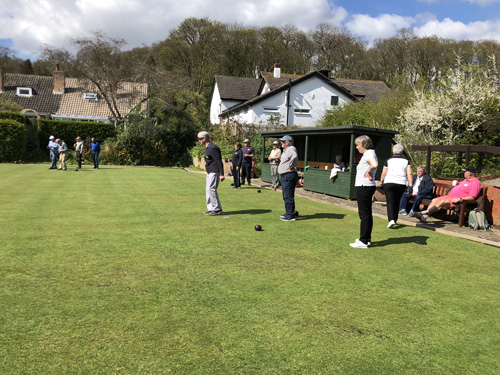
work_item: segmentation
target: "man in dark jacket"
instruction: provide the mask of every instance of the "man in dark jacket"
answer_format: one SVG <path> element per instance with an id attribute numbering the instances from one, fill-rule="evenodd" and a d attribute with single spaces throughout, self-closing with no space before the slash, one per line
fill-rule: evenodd
<path id="1" fill-rule="evenodd" d="M 233 189 L 237 189 L 240 188 L 240 174 L 242 163 L 243 157 L 243 153 L 241 149 L 241 145 L 238 141 L 235 144 L 235 151 L 232 156 L 232 163 L 233 185 Z"/>
<path id="2" fill-rule="evenodd" d="M 207 174 L 206 179 L 206 198 L 207 210 L 204 214 L 213 216 L 218 215 L 223 213 L 217 192 L 218 184 L 224 180 L 224 171 L 221 154 L 219 147 L 210 141 L 209 134 L 208 132 L 203 131 L 198 133 L 198 141 L 205 146 L 205 151 L 204 156 Z"/>
<path id="3" fill-rule="evenodd" d="M 425 167 L 419 166 L 417 169 L 417 174 L 412 176 L 413 182 L 412 187 L 409 187 L 409 191 L 404 193 L 401 198 L 400 203 L 400 215 L 406 215 L 406 210 L 409 199 L 413 199 L 414 202 L 408 214 L 409 218 L 414 215 L 414 211 L 418 209 L 422 200 L 426 198 L 431 199 L 432 198 L 433 182 L 432 178 L 426 173 Z"/>

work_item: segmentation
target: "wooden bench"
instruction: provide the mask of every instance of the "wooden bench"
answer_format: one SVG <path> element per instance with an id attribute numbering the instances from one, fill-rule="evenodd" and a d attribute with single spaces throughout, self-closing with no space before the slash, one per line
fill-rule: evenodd
<path id="1" fill-rule="evenodd" d="M 324 162 L 308 161 L 307 165 L 311 168 L 323 169 L 324 170 L 326 166 L 328 170 L 332 170 L 334 166 L 334 163 Z M 299 160 L 297 166 L 298 170 L 304 170 L 305 166 L 305 164 L 303 160 Z M 347 169 L 349 164 L 349 163 L 345 163 L 346 167 Z"/>
<path id="2" fill-rule="evenodd" d="M 461 227 L 465 224 L 465 218 L 466 214 L 478 206 L 478 203 L 485 198 L 487 187 L 482 187 L 480 191 L 478 196 L 474 201 L 470 201 L 456 204 L 454 209 L 446 208 L 449 214 L 457 213 L 459 218 L 458 226 Z M 424 206 L 426 208 L 429 206 L 433 198 L 448 195 L 454 185 L 436 182 L 435 181 L 432 193 L 432 199 L 427 199 L 425 199 L 421 202 L 420 206 Z M 411 197 L 408 203 L 413 203 L 413 199 Z"/>

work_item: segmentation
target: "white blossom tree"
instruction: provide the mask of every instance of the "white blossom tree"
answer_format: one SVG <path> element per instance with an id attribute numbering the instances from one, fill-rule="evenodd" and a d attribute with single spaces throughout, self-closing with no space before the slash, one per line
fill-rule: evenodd
<path id="1" fill-rule="evenodd" d="M 478 133 L 483 133 L 483 126 L 491 121 L 491 118 L 500 118 L 500 97 L 498 89 L 499 77 L 493 57 L 487 67 L 476 64 L 461 65 L 460 59 L 457 59 L 457 67 L 449 71 L 447 79 L 443 80 L 440 85 L 433 88 L 431 92 L 426 93 L 416 89 L 414 93 L 414 100 L 402 113 L 400 117 L 400 133 L 397 140 L 407 146 L 418 144 L 437 145 L 445 145 L 458 144 L 466 140 L 471 134 L 475 134 L 477 140 L 481 143 L 483 139 L 477 137 Z"/>

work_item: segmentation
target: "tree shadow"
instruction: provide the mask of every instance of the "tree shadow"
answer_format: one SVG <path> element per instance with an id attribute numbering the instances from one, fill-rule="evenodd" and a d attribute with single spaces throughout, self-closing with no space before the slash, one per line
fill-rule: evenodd
<path id="1" fill-rule="evenodd" d="M 371 245 L 369 246 L 370 248 L 375 247 L 380 247 L 389 245 L 402 244 L 411 244 L 411 243 L 419 245 L 427 245 L 427 240 L 430 238 L 426 236 L 414 236 L 412 237 L 406 237 L 388 238 L 382 241 L 372 241 Z"/>
<path id="2" fill-rule="evenodd" d="M 223 211 L 224 215 L 231 215 L 246 214 L 255 215 L 268 213 L 272 212 L 272 210 L 266 209 L 249 209 L 249 210 L 229 211 Z"/>
<path id="3" fill-rule="evenodd" d="M 342 219 L 347 215 L 342 214 L 328 213 L 316 213 L 312 215 L 299 215 L 296 220 L 302 220 L 321 219 Z"/>

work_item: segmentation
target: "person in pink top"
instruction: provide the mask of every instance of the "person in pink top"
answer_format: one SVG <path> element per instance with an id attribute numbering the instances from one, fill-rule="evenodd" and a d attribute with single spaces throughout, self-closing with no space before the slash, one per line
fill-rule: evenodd
<path id="1" fill-rule="evenodd" d="M 430 204 L 427 210 L 421 212 L 419 218 L 420 221 L 425 222 L 429 216 L 441 209 L 452 208 L 463 202 L 471 202 L 475 200 L 479 194 L 481 189 L 481 183 L 476 176 L 476 171 L 473 166 L 469 166 L 464 170 L 464 180 L 452 189 L 448 195 L 434 198 Z"/>

